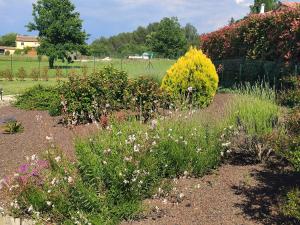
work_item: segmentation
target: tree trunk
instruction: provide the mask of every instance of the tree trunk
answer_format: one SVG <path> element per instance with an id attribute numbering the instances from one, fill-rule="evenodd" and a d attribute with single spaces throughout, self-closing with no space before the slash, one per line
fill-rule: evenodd
<path id="1" fill-rule="evenodd" d="M 54 67 L 54 63 L 55 59 L 53 57 L 49 57 L 49 65 L 50 69 L 53 69 Z"/>

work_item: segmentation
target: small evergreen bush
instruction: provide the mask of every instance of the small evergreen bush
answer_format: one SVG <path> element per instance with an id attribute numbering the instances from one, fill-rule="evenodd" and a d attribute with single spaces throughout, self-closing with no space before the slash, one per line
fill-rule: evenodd
<path id="1" fill-rule="evenodd" d="M 219 79 L 214 65 L 209 58 L 205 56 L 202 52 L 192 47 L 186 54 L 186 55 L 182 57 L 168 70 L 166 75 L 163 79 L 161 88 L 170 94 L 180 98 L 185 101 L 194 105 L 202 107 L 209 105 L 216 93 L 218 87 L 218 83 Z"/>
<path id="2" fill-rule="evenodd" d="M 27 75 L 26 70 L 25 71 L 24 67 L 21 67 L 18 69 L 17 76 L 20 81 L 24 81 Z"/>
<path id="3" fill-rule="evenodd" d="M 50 87 L 45 87 L 41 85 L 37 85 L 29 89 L 24 93 L 18 96 L 16 101 L 15 104 L 16 107 L 27 110 L 49 110 L 52 112 L 49 114 L 55 115 L 59 114 L 61 106 L 60 105 L 60 97 L 56 88 Z"/>

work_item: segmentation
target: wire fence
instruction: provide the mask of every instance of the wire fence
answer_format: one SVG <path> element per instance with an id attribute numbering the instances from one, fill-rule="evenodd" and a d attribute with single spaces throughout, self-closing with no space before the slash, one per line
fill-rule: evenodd
<path id="1" fill-rule="evenodd" d="M 228 88 L 241 84 L 248 83 L 253 84 L 259 82 L 266 82 L 273 86 L 277 87 L 280 83 L 280 79 L 285 76 L 296 76 L 300 74 L 300 64 L 295 63 L 288 65 L 282 62 L 267 61 L 261 60 L 232 59 L 226 60 L 219 60 L 213 61 L 218 71 L 219 76 L 220 80 L 220 86 Z"/>
<path id="2" fill-rule="evenodd" d="M 61 60 L 56 61 L 54 69 L 49 69 L 49 77 L 54 78 L 58 72 L 57 70 L 60 70 L 60 74 L 65 77 L 72 73 L 81 74 L 85 69 L 85 73 L 91 73 L 101 69 L 106 66 L 111 65 L 118 69 L 126 71 L 129 75 L 129 76 L 133 77 L 145 75 L 149 75 L 153 77 L 158 80 L 161 80 L 170 66 L 175 62 L 174 60 L 162 59 L 130 59 L 122 58 L 116 59 L 106 58 L 102 58 L 90 56 L 90 57 L 84 56 L 86 57 L 81 57 L 74 60 L 73 63 L 64 62 L 60 61 Z M 41 74 L 44 68 L 48 68 L 48 59 L 45 57 L 13 56 L 0 56 L 0 72 L 5 70 L 11 72 L 15 78 L 17 78 L 17 74 L 21 67 L 25 69 L 27 76 L 27 78 L 31 78 L 30 73 L 34 70 Z"/>

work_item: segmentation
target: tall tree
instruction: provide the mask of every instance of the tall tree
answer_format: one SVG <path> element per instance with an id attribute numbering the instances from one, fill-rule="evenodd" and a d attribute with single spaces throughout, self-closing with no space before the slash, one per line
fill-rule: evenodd
<path id="1" fill-rule="evenodd" d="M 33 4 L 33 21 L 27 25 L 29 31 L 38 31 L 39 33 L 40 46 L 38 49 L 38 53 L 48 56 L 50 68 L 53 68 L 55 60 L 59 59 L 71 61 L 69 55 L 75 52 L 79 52 L 83 54 L 87 53 L 87 46 L 85 42 L 87 40 L 87 36 L 86 32 L 82 30 L 82 21 L 78 12 L 75 12 L 75 6 L 68 0 L 37 0 L 36 4 Z"/>
<path id="2" fill-rule="evenodd" d="M 165 18 L 161 20 L 158 26 L 157 31 L 151 33 L 148 37 L 148 44 L 153 52 L 157 52 L 160 56 L 168 58 L 176 58 L 181 55 L 186 51 L 187 41 L 184 30 L 181 27 L 176 17 L 171 17 L 173 18 Z"/>
<path id="3" fill-rule="evenodd" d="M 187 38 L 187 42 L 188 48 L 191 46 L 198 47 L 200 43 L 200 38 L 197 30 L 192 24 L 188 23 L 183 29 L 184 29 L 186 40 Z"/>
<path id="4" fill-rule="evenodd" d="M 10 33 L 6 34 L 0 37 L 0 46 L 8 46 L 15 47 L 16 45 L 16 38 L 17 34 L 15 33 Z"/>
<path id="5" fill-rule="evenodd" d="M 264 2 L 265 6 L 265 12 L 267 12 L 275 9 L 278 5 L 278 0 L 254 0 L 254 4 L 250 6 L 251 13 L 257 14 L 255 13 L 260 13 L 261 7 L 261 6 Z"/>

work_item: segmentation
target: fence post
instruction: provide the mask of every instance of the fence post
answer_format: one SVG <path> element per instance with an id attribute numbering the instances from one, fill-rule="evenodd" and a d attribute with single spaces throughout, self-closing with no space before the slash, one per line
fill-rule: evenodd
<path id="1" fill-rule="evenodd" d="M 94 68 L 93 69 L 95 75 L 95 54 L 94 56 L 94 66 L 93 64 Z"/>
<path id="2" fill-rule="evenodd" d="M 298 66 L 299 65 L 295 64 L 295 76 L 299 75 L 298 74 Z"/>
<path id="3" fill-rule="evenodd" d="M 242 78 L 241 80 L 242 76 L 242 64 L 240 64 L 239 73 L 239 78 L 240 84 L 242 82 Z"/>
<path id="4" fill-rule="evenodd" d="M 13 55 L 11 53 L 11 73 L 13 77 Z"/>

